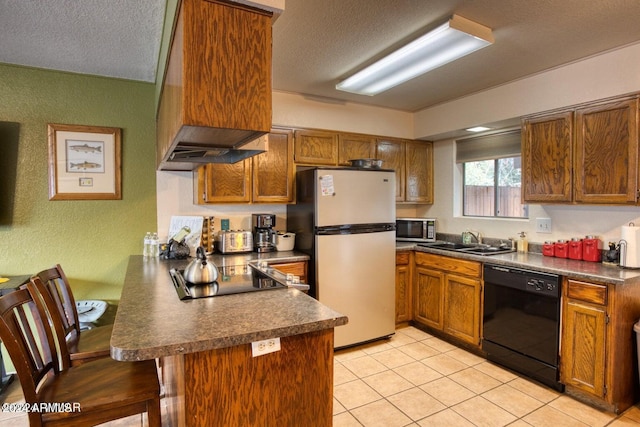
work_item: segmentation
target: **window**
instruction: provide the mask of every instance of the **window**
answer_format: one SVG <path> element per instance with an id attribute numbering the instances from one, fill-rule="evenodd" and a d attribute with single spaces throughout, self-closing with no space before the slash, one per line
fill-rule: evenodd
<path id="1" fill-rule="evenodd" d="M 520 131 L 513 131 L 504 133 L 471 138 L 457 141 L 456 150 L 456 161 L 462 165 L 463 177 L 463 216 L 528 218 L 528 206 L 521 203 L 521 167 L 520 144 Z"/>

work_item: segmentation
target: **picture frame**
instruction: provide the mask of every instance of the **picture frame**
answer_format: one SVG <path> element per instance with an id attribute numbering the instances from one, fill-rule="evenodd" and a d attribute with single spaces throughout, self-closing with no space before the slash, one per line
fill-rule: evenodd
<path id="1" fill-rule="evenodd" d="M 122 199 L 121 188 L 121 136 L 122 132 L 121 128 L 92 126 L 57 124 L 48 124 L 49 200 L 118 200 Z"/>

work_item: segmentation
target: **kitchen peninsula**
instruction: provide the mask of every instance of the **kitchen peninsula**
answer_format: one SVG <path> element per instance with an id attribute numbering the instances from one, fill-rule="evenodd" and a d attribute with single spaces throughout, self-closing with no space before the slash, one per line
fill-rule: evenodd
<path id="1" fill-rule="evenodd" d="M 334 327 L 346 324 L 347 318 L 296 289 L 281 289 L 183 301 L 179 300 L 169 273 L 170 268 L 183 269 L 189 260 L 150 260 L 131 255 L 111 340 L 111 356 L 117 360 L 128 361 L 158 359 L 171 426 L 229 425 L 318 425 L 331 426 L 333 399 L 333 345 Z M 280 337 L 281 350 L 252 358 L 252 342 L 265 340 Z M 293 251 L 266 256 L 266 261 L 294 261 L 298 259 Z"/>

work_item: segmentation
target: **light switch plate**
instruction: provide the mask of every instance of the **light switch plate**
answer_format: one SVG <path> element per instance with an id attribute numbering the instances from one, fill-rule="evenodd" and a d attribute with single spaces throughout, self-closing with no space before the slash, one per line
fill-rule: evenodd
<path id="1" fill-rule="evenodd" d="M 550 233 L 552 232 L 551 227 L 551 219 L 549 218 L 536 218 L 536 232 L 541 233 Z"/>

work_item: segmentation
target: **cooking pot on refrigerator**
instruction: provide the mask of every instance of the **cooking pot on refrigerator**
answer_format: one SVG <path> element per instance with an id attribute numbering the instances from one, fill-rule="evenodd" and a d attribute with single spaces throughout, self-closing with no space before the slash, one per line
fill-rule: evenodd
<path id="1" fill-rule="evenodd" d="M 199 246 L 196 251 L 196 258 L 188 264 L 183 273 L 183 277 L 188 282 L 197 285 L 213 283 L 218 277 L 218 271 L 216 266 L 212 263 L 207 261 L 207 260 L 203 246 Z"/>

